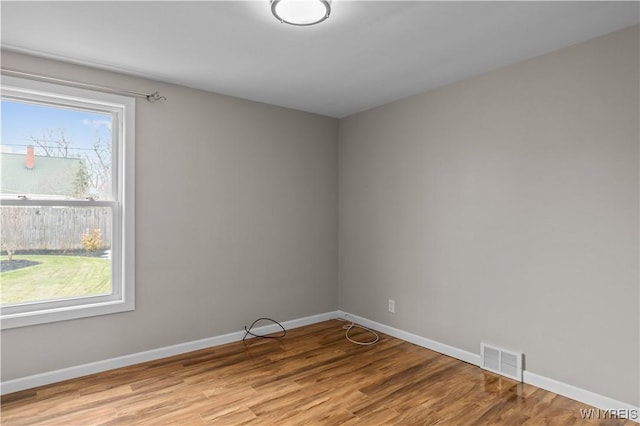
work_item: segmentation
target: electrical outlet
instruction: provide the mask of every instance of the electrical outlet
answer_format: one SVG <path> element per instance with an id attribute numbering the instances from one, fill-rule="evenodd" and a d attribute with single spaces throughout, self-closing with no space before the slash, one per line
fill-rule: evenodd
<path id="1" fill-rule="evenodd" d="M 389 299 L 388 302 L 388 311 L 391 313 L 395 313 L 395 300 L 391 299 Z"/>

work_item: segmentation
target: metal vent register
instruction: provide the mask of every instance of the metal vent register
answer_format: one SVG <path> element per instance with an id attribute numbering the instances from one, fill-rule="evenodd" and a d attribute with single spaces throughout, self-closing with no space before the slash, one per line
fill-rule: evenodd
<path id="1" fill-rule="evenodd" d="M 522 380 L 522 366 L 523 354 L 509 351 L 496 347 L 481 343 L 481 368 L 497 373 L 521 382 Z"/>

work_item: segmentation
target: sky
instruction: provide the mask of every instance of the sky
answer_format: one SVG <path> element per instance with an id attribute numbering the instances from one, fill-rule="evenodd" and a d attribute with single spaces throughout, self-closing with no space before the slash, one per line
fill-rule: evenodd
<path id="1" fill-rule="evenodd" d="M 51 131 L 54 138 L 59 138 L 59 129 L 64 129 L 65 138 L 72 141 L 71 146 L 73 150 L 69 155 L 84 157 L 84 154 L 90 154 L 98 137 L 107 141 L 111 141 L 111 125 L 112 121 L 110 115 L 19 102 L 2 100 L 1 107 L 1 139 L 0 148 L 2 152 L 25 154 L 27 145 L 34 145 L 36 155 L 46 155 L 30 138 L 44 139 Z"/>

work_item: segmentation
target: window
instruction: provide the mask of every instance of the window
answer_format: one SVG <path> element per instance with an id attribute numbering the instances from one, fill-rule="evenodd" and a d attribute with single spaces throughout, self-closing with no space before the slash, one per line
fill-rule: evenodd
<path id="1" fill-rule="evenodd" d="M 3 329 L 132 310 L 134 306 L 134 124 L 135 100 L 127 97 L 29 80 L 2 77 L 2 141 L 0 147 L 0 257 L 1 261 L 0 278 L 1 324 Z"/>

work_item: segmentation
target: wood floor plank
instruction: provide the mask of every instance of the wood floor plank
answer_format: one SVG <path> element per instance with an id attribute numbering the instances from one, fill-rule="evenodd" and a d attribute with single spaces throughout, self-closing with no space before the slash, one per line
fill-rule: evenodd
<path id="1" fill-rule="evenodd" d="M 582 419 L 580 410 L 593 408 L 561 396 L 487 372 L 471 365 L 383 334 L 375 345 L 359 346 L 345 339 L 344 321 L 332 320 L 288 331 L 284 339 L 250 339 L 97 374 L 3 396 L 0 411 L 2 425 L 311 425 L 530 425 L 636 425 L 629 420 L 606 418 Z M 352 329 L 349 337 L 365 341 L 371 338 L 364 330 Z"/>

